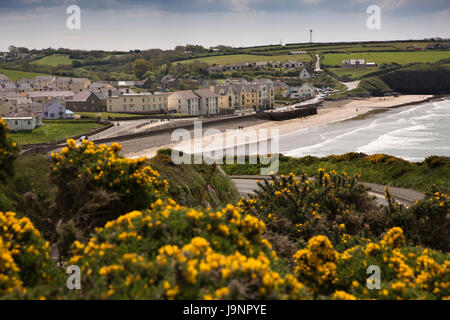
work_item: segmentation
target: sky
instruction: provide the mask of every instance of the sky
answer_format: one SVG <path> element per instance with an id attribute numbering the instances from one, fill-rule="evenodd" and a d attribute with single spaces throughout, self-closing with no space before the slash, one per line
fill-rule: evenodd
<path id="1" fill-rule="evenodd" d="M 313 42 L 370 41 L 420 39 L 435 37 L 450 38 L 450 0 L 230 0 L 35 0 L 0 0 L 0 51 L 6 51 L 10 45 L 23 46 L 32 49 L 51 48 L 65 48 L 91 50 L 112 50 L 125 51 L 137 49 L 145 50 L 154 48 L 171 49 L 178 45 L 196 44 L 208 47 L 219 45 L 227 45 L 236 47 L 288 43 L 300 43 L 309 42 L 309 30 L 313 28 Z M 66 27 L 66 22 L 70 15 L 66 11 L 70 5 L 78 5 L 81 11 L 81 30 L 71 30 Z M 369 17 L 366 9 L 373 4 L 380 8 L 381 28 L 373 30 L 368 29 L 366 22 Z"/>

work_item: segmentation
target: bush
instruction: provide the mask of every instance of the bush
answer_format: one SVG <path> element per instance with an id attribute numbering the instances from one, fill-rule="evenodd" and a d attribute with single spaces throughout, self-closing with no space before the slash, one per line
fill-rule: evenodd
<path id="1" fill-rule="evenodd" d="M 446 167 L 450 165 L 450 158 L 446 157 L 434 156 L 430 156 L 426 158 L 424 162 L 432 169 L 444 167 Z"/>
<path id="2" fill-rule="evenodd" d="M 338 175 L 336 171 L 326 172 L 319 168 L 319 175 L 313 179 L 308 179 L 305 175 L 297 178 L 292 174 L 278 178 L 274 176 L 272 181 L 260 183 L 260 191 L 258 191 L 248 199 L 242 199 L 239 204 L 244 210 L 257 216 L 267 223 L 269 230 L 275 233 L 285 235 L 304 244 L 313 236 L 320 234 L 327 236 L 334 245 L 340 243 L 343 237 L 350 235 L 367 236 L 378 235 L 384 232 L 384 226 L 382 213 L 376 207 L 370 198 L 366 194 L 366 188 L 362 185 L 357 183 L 357 177 L 349 177 L 344 174 Z"/>
<path id="3" fill-rule="evenodd" d="M 424 200 L 416 201 L 415 205 L 409 208 L 396 204 L 388 191 L 387 196 L 390 204 L 387 210 L 387 214 L 390 224 L 403 228 L 407 239 L 415 244 L 441 250 L 448 252 L 450 249 L 450 196 L 441 192 L 437 191 L 427 196 Z"/>
<path id="4" fill-rule="evenodd" d="M 74 239 L 83 240 L 97 227 L 102 227 L 106 222 L 117 218 L 125 212 L 138 209 L 144 209 L 166 193 L 168 182 L 159 178 L 159 174 L 146 164 L 146 158 L 132 160 L 118 156 L 122 146 L 113 143 L 109 148 L 105 145 L 95 146 L 93 142 L 83 141 L 82 146 L 77 146 L 74 140 L 67 140 L 67 146 L 59 153 L 52 153 L 52 173 L 51 178 L 57 187 L 55 203 L 51 212 L 48 216 L 54 229 L 52 235 L 62 235 L 57 241 L 60 246 L 60 254 L 67 255 L 67 247 Z"/>
<path id="5" fill-rule="evenodd" d="M 13 163 L 17 155 L 18 151 L 16 143 L 12 141 L 8 135 L 9 129 L 5 121 L 0 117 L 0 178 L 5 178 L 10 175 L 13 171 Z"/>
<path id="6" fill-rule="evenodd" d="M 57 286 L 62 284 L 60 274 L 55 265 L 50 259 L 50 252 L 49 243 L 44 240 L 28 218 L 18 218 L 14 212 L 0 212 L 0 297 L 4 296 L 8 297 L 33 298 L 34 294 L 28 291 L 36 287 L 38 292 L 45 290 L 51 285 Z"/>
<path id="7" fill-rule="evenodd" d="M 98 229 L 86 246 L 76 241 L 74 245 L 74 255 L 69 263 L 81 266 L 83 276 L 83 287 L 77 298 L 91 299 L 268 299 L 305 298 L 309 296 L 303 285 L 299 283 L 293 275 L 286 273 L 272 250 L 269 242 L 263 238 L 265 227 L 264 223 L 255 217 L 243 214 L 231 205 L 219 212 L 199 211 L 182 207 L 169 199 L 167 203 L 158 200 L 149 211 L 138 211 L 132 212 L 106 224 L 104 228 Z"/>

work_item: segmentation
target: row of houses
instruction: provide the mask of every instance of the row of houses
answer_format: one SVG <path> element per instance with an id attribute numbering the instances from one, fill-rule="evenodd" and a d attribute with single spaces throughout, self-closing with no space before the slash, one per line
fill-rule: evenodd
<path id="1" fill-rule="evenodd" d="M 19 131 L 32 130 L 42 125 L 42 120 L 47 119 L 55 120 L 58 119 L 74 119 L 74 113 L 66 108 L 66 104 L 62 101 L 58 100 L 50 100 L 42 103 L 35 103 L 25 106 L 16 106 L 12 103 L 8 101 L 0 101 L 0 117 L 4 119 L 13 132 Z"/>
<path id="2" fill-rule="evenodd" d="M 63 77 L 57 78 L 53 76 L 38 76 L 35 78 L 26 78 L 20 79 L 16 82 L 12 81 L 5 76 L 0 74 L 0 92 L 21 92 L 35 90 L 56 90 L 65 91 L 80 92 L 88 89 L 91 83 L 90 79 L 84 78 L 73 78 Z"/>
<path id="3" fill-rule="evenodd" d="M 196 90 L 186 90 L 169 93 L 132 93 L 134 92 L 125 93 L 115 96 L 108 96 L 106 100 L 106 111 L 127 113 L 172 112 L 191 115 L 215 115 L 223 113 L 231 113 L 237 110 L 251 109 L 258 110 L 264 110 L 273 108 L 275 99 L 275 88 L 271 80 L 260 80 L 251 83 L 245 82 L 222 84 Z M 71 110 L 80 111 L 68 101 L 67 103 Z"/>
<path id="4" fill-rule="evenodd" d="M 303 62 L 295 60 L 289 60 L 283 63 L 279 61 L 272 61 L 250 62 L 238 63 L 226 65 L 211 66 L 208 70 L 211 73 L 216 73 L 220 72 L 240 70 L 253 68 L 254 69 L 282 68 L 286 70 L 296 68 L 303 68 L 306 66 Z"/>

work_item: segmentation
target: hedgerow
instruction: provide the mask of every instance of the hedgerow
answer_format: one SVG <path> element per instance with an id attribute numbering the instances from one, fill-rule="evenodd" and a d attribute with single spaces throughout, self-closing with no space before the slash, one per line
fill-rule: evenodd
<path id="1" fill-rule="evenodd" d="M 13 171 L 13 165 L 14 161 L 17 156 L 18 150 L 16 143 L 12 141 L 8 134 L 9 133 L 9 129 L 5 121 L 0 117 L 0 178 L 6 178 L 6 176 L 11 175 Z"/>

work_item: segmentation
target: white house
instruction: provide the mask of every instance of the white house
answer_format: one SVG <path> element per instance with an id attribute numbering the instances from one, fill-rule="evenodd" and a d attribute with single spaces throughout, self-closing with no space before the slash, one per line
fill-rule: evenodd
<path id="1" fill-rule="evenodd" d="M 48 101 L 50 102 L 45 102 L 43 108 L 43 118 L 46 119 L 65 119 L 66 115 L 66 107 L 58 101 Z"/>
<path id="2" fill-rule="evenodd" d="M 303 68 L 300 73 L 299 76 L 300 79 L 302 80 L 309 79 L 311 78 L 311 74 L 305 69 L 307 68 Z"/>
<path id="3" fill-rule="evenodd" d="M 42 126 L 42 120 L 34 113 L 29 111 L 21 107 L 11 112 L 3 118 L 6 122 L 13 132 L 33 130 L 37 127 Z"/>
<path id="4" fill-rule="evenodd" d="M 342 63 L 342 67 L 346 68 L 351 67 L 363 67 L 367 64 L 366 63 L 365 59 L 351 59 L 347 60 L 343 60 Z"/>
<path id="5" fill-rule="evenodd" d="M 33 130 L 37 127 L 39 126 L 38 118 L 28 117 L 6 117 L 4 118 L 3 118 L 12 132 L 25 131 Z"/>
<path id="6" fill-rule="evenodd" d="M 315 96 L 315 89 L 311 84 L 307 83 L 301 86 L 299 90 L 299 95 L 300 93 L 301 97 L 310 98 L 314 98 Z"/>

